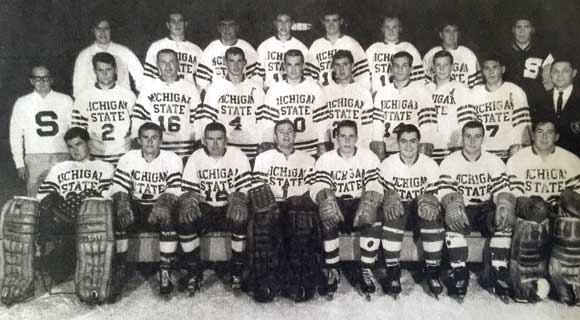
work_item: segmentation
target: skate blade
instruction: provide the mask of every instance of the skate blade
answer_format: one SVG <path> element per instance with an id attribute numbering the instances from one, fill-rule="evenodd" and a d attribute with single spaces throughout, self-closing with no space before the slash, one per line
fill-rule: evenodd
<path id="1" fill-rule="evenodd" d="M 500 295 L 499 297 L 501 301 L 505 304 L 509 304 L 509 300 L 510 300 L 509 296 L 505 295 Z"/>
<path id="2" fill-rule="evenodd" d="M 458 295 L 456 298 L 456 299 L 459 304 L 463 304 L 465 297 L 464 295 Z"/>
<path id="3" fill-rule="evenodd" d="M 334 299 L 334 295 L 336 294 L 333 293 L 328 293 L 326 296 L 326 298 L 328 301 L 332 301 Z"/>
<path id="4" fill-rule="evenodd" d="M 365 297 L 366 301 L 371 301 L 372 297 L 373 296 L 369 293 L 365 293 Z"/>

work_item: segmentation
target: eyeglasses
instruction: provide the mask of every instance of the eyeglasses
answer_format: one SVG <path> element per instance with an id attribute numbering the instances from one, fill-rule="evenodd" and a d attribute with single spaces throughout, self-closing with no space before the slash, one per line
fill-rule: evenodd
<path id="1" fill-rule="evenodd" d="M 50 76 L 32 76 L 31 79 L 35 82 L 39 83 L 44 82 L 48 82 L 53 78 Z"/>

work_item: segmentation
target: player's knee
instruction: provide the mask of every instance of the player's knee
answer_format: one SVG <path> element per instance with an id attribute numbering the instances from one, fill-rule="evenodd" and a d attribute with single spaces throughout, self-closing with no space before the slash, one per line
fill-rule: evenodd
<path id="1" fill-rule="evenodd" d="M 456 248 L 465 247 L 467 246 L 467 242 L 465 238 L 464 234 L 457 232 L 451 232 L 447 231 L 445 235 L 445 239 L 446 245 L 448 249 Z"/>

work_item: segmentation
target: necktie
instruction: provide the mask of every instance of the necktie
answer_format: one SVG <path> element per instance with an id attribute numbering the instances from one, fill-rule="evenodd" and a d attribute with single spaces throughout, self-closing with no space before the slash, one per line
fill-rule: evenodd
<path id="1" fill-rule="evenodd" d="M 557 100 L 556 109 L 556 116 L 559 117 L 562 111 L 563 107 L 563 92 L 561 91 L 559 91 Z"/>

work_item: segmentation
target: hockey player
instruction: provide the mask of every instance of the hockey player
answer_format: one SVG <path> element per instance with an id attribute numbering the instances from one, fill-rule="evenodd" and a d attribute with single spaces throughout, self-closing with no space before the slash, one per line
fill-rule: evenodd
<path id="1" fill-rule="evenodd" d="M 174 152 L 182 158 L 187 158 L 195 149 L 195 140 L 196 124 L 194 120 L 201 102 L 199 94 L 194 84 L 188 81 L 180 79 L 178 73 L 179 64 L 177 53 L 170 49 L 162 49 L 157 54 L 157 62 L 160 78 L 147 83 L 139 95 L 131 114 L 133 137 L 138 137 L 137 129 L 145 122 L 153 122 L 158 124 L 164 132 L 164 139 L 161 145 L 162 149 Z"/>
<path id="2" fill-rule="evenodd" d="M 441 40 L 441 44 L 429 50 L 425 55 L 423 59 L 423 64 L 426 76 L 428 79 L 432 80 L 434 76 L 433 61 L 434 54 L 441 50 L 445 50 L 450 52 L 454 59 L 452 77 L 456 80 L 466 85 L 470 88 L 473 88 L 482 82 L 479 63 L 475 54 L 468 48 L 459 44 L 459 40 L 460 32 L 458 24 L 452 21 L 445 21 L 441 26 L 439 36 Z"/>
<path id="3" fill-rule="evenodd" d="M 118 85 L 116 81 L 117 75 L 117 67 L 115 57 L 105 52 L 99 52 L 94 55 L 92 60 L 97 81 L 92 87 L 87 87 L 76 99 L 72 113 L 71 126 L 77 126 L 86 129 L 91 137 L 90 143 L 91 155 L 97 159 L 116 165 L 120 157 L 130 149 L 131 143 L 131 121 L 130 117 L 136 98 L 130 90 Z"/>
<path id="4" fill-rule="evenodd" d="M 553 60 L 551 53 L 534 37 L 536 30 L 531 16 L 520 12 L 514 17 L 513 24 L 511 29 L 513 37 L 511 43 L 507 44 L 502 52 L 506 66 L 505 79 L 521 87 L 527 95 L 530 106 L 534 106 L 546 91 L 551 89 L 551 85 L 549 73 L 551 64 Z"/>
<path id="5" fill-rule="evenodd" d="M 18 177 L 25 182 L 28 196 L 34 197 L 40 185 L 51 167 L 59 162 L 69 159 L 69 155 L 63 137 L 68 127 L 73 106 L 73 101 L 69 96 L 52 90 L 53 78 L 48 68 L 42 64 L 32 67 L 29 80 L 34 89 L 33 92 L 19 98 L 15 102 L 10 120 L 10 146 Z"/>
<path id="6" fill-rule="evenodd" d="M 422 82 L 416 81 L 411 82 L 410 77 L 413 64 L 413 57 L 408 52 L 402 51 L 393 55 L 392 60 L 393 81 L 378 91 L 374 97 L 373 130 L 373 138 L 371 144 L 371 150 L 382 160 L 388 155 L 396 153 L 398 148 L 396 135 L 401 124 L 413 124 L 419 128 L 425 141 L 420 144 L 420 150 L 427 155 L 431 155 L 433 148 L 433 141 L 437 127 L 437 114 L 430 94 Z"/>
<path id="7" fill-rule="evenodd" d="M 226 128 L 220 122 L 212 122 L 205 127 L 203 142 L 205 147 L 196 151 L 189 159 L 184 169 L 182 187 L 184 193 L 177 199 L 177 217 L 176 226 L 188 273 L 180 282 L 183 288 L 187 288 L 189 295 L 193 296 L 200 288 L 203 276 L 199 254 L 199 236 L 207 232 L 218 231 L 227 231 L 232 233 L 231 244 L 232 251 L 231 268 L 231 284 L 234 291 L 239 291 L 245 266 L 247 224 L 249 219 L 247 203 L 248 203 L 247 193 L 252 181 L 251 168 L 248 160 L 242 151 L 235 147 L 227 146 Z"/>
<path id="8" fill-rule="evenodd" d="M 350 51 L 343 50 L 339 50 L 333 55 L 332 70 L 336 77 L 329 85 L 323 88 L 324 94 L 327 99 L 327 103 L 329 116 L 329 130 L 333 144 L 336 145 L 336 139 L 337 133 L 335 129 L 337 124 L 343 120 L 352 120 L 356 122 L 359 129 L 358 140 L 357 144 L 365 148 L 369 148 L 372 137 L 373 103 L 371 94 L 366 90 L 359 83 L 355 82 L 352 73 L 354 59 Z"/>
<path id="9" fill-rule="evenodd" d="M 179 77 L 191 82 L 195 84 L 198 65 L 202 55 L 202 51 L 200 47 L 185 39 L 188 22 L 184 17 L 182 13 L 178 11 L 170 11 L 167 17 L 168 19 L 165 24 L 169 32 L 169 36 L 154 42 L 150 46 L 147 51 L 145 61 L 144 75 L 148 81 L 152 79 L 158 79 L 162 77 L 157 62 L 158 52 L 165 49 L 173 50 L 177 54 L 178 66 L 178 71 Z"/>
<path id="10" fill-rule="evenodd" d="M 241 149 L 251 161 L 255 158 L 260 135 L 257 125 L 256 111 L 264 102 L 264 93 L 261 86 L 253 80 L 247 78 L 244 73 L 246 62 L 244 51 L 237 47 L 229 47 L 225 53 L 225 63 L 228 75 L 224 78 L 216 78 L 209 87 L 204 98 L 204 104 L 200 107 L 197 127 L 199 131 L 195 136 L 199 137 L 203 135 L 201 131 L 209 122 L 216 121 L 227 125 L 228 146 L 234 146 Z"/>
<path id="11" fill-rule="evenodd" d="M 258 123 L 263 136 L 260 148 L 263 151 L 273 147 L 273 128 L 276 122 L 286 118 L 293 122 L 297 135 L 295 146 L 297 150 L 302 150 L 312 155 L 321 154 L 326 151 L 324 143 L 329 141 L 327 120 L 328 116 L 326 101 L 322 90 L 315 82 L 304 77 L 304 57 L 301 51 L 292 49 L 285 53 L 284 62 L 287 76 L 285 80 L 274 84 L 266 94 L 264 105 L 257 112 Z"/>
<path id="12" fill-rule="evenodd" d="M 137 150 L 131 150 L 121 157 L 114 175 L 111 191 L 115 215 L 116 261 L 118 268 L 117 286 L 121 287 L 126 283 L 128 239 L 128 233 L 148 231 L 160 233 L 159 242 L 160 258 L 159 269 L 159 294 L 164 295 L 170 294 L 173 288 L 170 274 L 177 246 L 177 236 L 172 219 L 178 198 L 181 194 L 182 160 L 173 152 L 160 149 L 163 137 L 163 130 L 158 124 L 147 122 L 138 127 L 138 141 L 141 147 Z"/>
<path id="13" fill-rule="evenodd" d="M 237 34 L 239 30 L 239 26 L 234 17 L 227 15 L 219 17 L 218 30 L 220 34 L 220 38 L 213 41 L 207 46 L 203 52 L 198 72 L 196 76 L 198 87 L 201 91 L 205 90 L 212 82 L 217 77 L 226 77 L 227 73 L 227 68 L 224 59 L 226 50 L 231 47 L 235 46 L 241 48 L 244 52 L 246 60 L 245 75 L 248 78 L 254 77 L 257 71 L 257 54 L 253 46 L 243 39 L 238 39 Z"/>
<path id="14" fill-rule="evenodd" d="M 545 297 L 549 289 L 545 281 L 548 270 L 553 288 L 560 301 L 573 305 L 578 305 L 580 300 L 580 287 L 578 282 L 580 254 L 578 243 L 580 226 L 580 218 L 578 211 L 580 197 L 578 193 L 580 189 L 580 159 L 572 153 L 555 145 L 559 135 L 554 118 L 545 117 L 534 120 L 532 129 L 533 145 L 523 149 L 510 158 L 507 164 L 507 171 L 511 190 L 517 198 L 516 212 L 517 217 L 512 245 L 510 269 L 515 300 L 522 302 L 536 302 Z M 551 225 L 553 226 L 551 257 L 547 268 Z M 552 223 L 547 219 L 553 218 Z"/>
<path id="15" fill-rule="evenodd" d="M 337 148 L 322 155 L 315 164 L 315 177 L 309 194 L 318 206 L 322 227 L 325 266 L 324 273 L 327 281 L 323 290 L 330 299 L 337 291 L 340 280 L 339 265 L 339 232 L 348 233 L 355 231 L 360 231 L 360 282 L 361 290 L 368 300 L 375 289 L 375 282 L 372 270 L 379 245 L 380 222 L 377 222 L 377 209 L 383 199 L 383 189 L 379 180 L 379 160 L 370 150 L 357 147 L 357 126 L 355 122 L 350 120 L 344 120 L 337 125 Z"/>
<path id="16" fill-rule="evenodd" d="M 110 54 L 114 57 L 117 68 L 117 76 L 116 80 L 118 85 L 126 89 L 131 90 L 130 76 L 132 78 L 137 91 L 140 90 L 143 84 L 143 68 L 137 56 L 127 47 L 111 41 L 111 25 L 110 20 L 102 17 L 96 17 L 92 30 L 95 39 L 94 43 L 80 52 L 75 62 L 73 77 L 73 96 L 79 99 L 79 94 L 86 89 L 92 88 L 97 80 L 92 61 L 94 55 L 100 52 L 105 52 Z"/>
<path id="17" fill-rule="evenodd" d="M 483 149 L 495 154 L 505 161 L 522 147 L 530 144 L 529 130 L 530 122 L 530 112 L 526 95 L 522 89 L 513 83 L 503 81 L 503 75 L 506 69 L 499 55 L 492 54 L 482 58 L 483 72 L 485 83 L 473 89 L 470 101 L 474 108 L 478 119 L 484 126 L 488 134 L 483 145 Z"/>
<path id="18" fill-rule="evenodd" d="M 318 245 L 318 215 L 316 206 L 307 193 L 313 179 L 314 158 L 305 152 L 293 149 L 296 133 L 293 122 L 285 118 L 275 124 L 276 149 L 272 149 L 260 154 L 256 159 L 253 176 L 254 180 L 252 189 L 249 193 L 255 216 L 254 224 L 255 252 L 256 259 L 252 271 L 255 284 L 254 297 L 257 301 L 271 301 L 282 286 L 282 292 L 298 303 L 313 299 L 317 282 L 316 277 L 319 271 L 316 256 Z M 282 267 L 287 264 L 286 270 Z"/>
<path id="19" fill-rule="evenodd" d="M 332 58 L 337 50 L 347 50 L 351 52 L 354 58 L 353 73 L 354 80 L 358 82 L 365 88 L 370 91 L 371 87 L 369 68 L 366 55 L 359 43 L 353 38 L 342 33 L 343 17 L 335 10 L 326 10 L 321 19 L 321 22 L 324 26 L 326 35 L 314 41 L 309 49 L 309 60 L 307 63 L 308 74 L 322 86 L 328 86 L 335 76 L 332 73 Z"/>
<path id="20" fill-rule="evenodd" d="M 473 230 L 479 230 L 484 237 L 489 238 L 489 250 L 484 252 L 485 271 L 480 280 L 481 284 L 499 296 L 505 301 L 510 294 L 508 263 L 512 231 L 513 231 L 515 198 L 510 192 L 506 179 L 505 164 L 500 158 L 482 149 L 485 132 L 483 124 L 476 121 L 470 121 L 463 126 L 462 133 L 463 149 L 450 154 L 440 165 L 441 174 L 439 194 L 444 210 L 446 230 L 446 241 L 451 269 L 449 277 L 448 294 L 456 297 L 462 302 L 469 284 L 469 272 L 466 266 L 468 251 L 465 236 Z"/>
<path id="21" fill-rule="evenodd" d="M 44 266 L 53 280 L 58 284 L 74 272 L 76 263 L 75 240 L 65 236 L 75 235 L 78 229 L 77 219 L 84 200 L 90 197 L 99 197 L 108 191 L 113 174 L 113 166 L 100 160 L 92 160 L 89 151 L 89 135 L 86 130 L 79 128 L 71 128 L 64 135 L 64 140 L 68 149 L 71 159 L 54 165 L 40 186 L 36 198 L 40 203 L 29 198 L 19 197 L 9 201 L 3 210 L 2 217 L 4 242 L 1 260 L 3 272 L 0 280 L 2 289 L 0 300 L 7 305 L 20 302 L 34 294 L 33 271 L 32 263 L 35 252 L 34 248 L 37 240 L 43 250 L 47 241 L 52 241 L 54 248 L 46 257 Z M 93 280 L 106 282 L 112 271 L 110 266 L 96 264 L 101 270 L 100 279 Z M 79 264 L 77 273 L 85 271 L 81 259 L 86 258 L 84 252 L 79 252 Z M 87 283 L 80 279 L 76 289 L 83 288 Z M 77 291 L 81 300 L 88 298 L 84 293 Z M 40 238 L 35 239 L 36 230 Z M 98 226 L 98 219 L 92 221 Z M 18 216 L 18 209 L 22 216 Z M 31 208 L 35 209 L 27 212 Z"/>
<path id="22" fill-rule="evenodd" d="M 392 68 L 391 64 L 393 55 L 400 51 L 406 51 L 412 55 L 414 63 L 411 73 L 411 81 L 424 81 L 425 75 L 420 54 L 413 44 L 400 40 L 400 36 L 403 30 L 403 26 L 400 17 L 396 15 L 389 15 L 384 17 L 382 22 L 381 31 L 383 35 L 382 41 L 372 44 L 366 51 L 371 76 L 372 90 L 374 93 L 380 88 L 386 86 L 392 75 Z"/>
<path id="23" fill-rule="evenodd" d="M 294 22 L 290 14 L 283 12 L 279 12 L 275 18 L 274 23 L 276 31 L 276 35 L 266 40 L 260 44 L 257 50 L 258 60 L 258 65 L 256 69 L 257 75 L 261 77 L 266 91 L 275 83 L 283 80 L 285 75 L 284 62 L 284 56 L 287 51 L 291 49 L 300 50 L 306 58 L 309 49 L 299 40 L 293 36 L 291 28 Z"/>
<path id="24" fill-rule="evenodd" d="M 469 88 L 451 77 L 453 62 L 453 57 L 448 51 L 442 50 L 433 55 L 433 63 L 434 73 L 433 82 L 429 82 L 426 87 L 432 94 L 433 102 L 437 111 L 437 130 L 432 157 L 439 163 L 452 152 L 461 148 L 461 129 L 466 122 L 472 120 L 476 120 L 475 111 L 469 102 L 471 98 Z"/>
<path id="25" fill-rule="evenodd" d="M 383 161 L 380 167 L 380 177 L 384 187 L 383 218 L 382 244 L 385 251 L 386 276 L 381 282 L 383 291 L 396 297 L 401 291 L 400 274 L 401 276 L 400 253 L 404 232 L 409 220 L 417 221 L 422 241 L 425 263 L 424 271 L 427 277 L 427 281 L 430 291 L 437 297 L 443 290 L 439 277 L 440 273 L 441 252 L 445 235 L 445 231 L 437 197 L 437 187 L 439 179 L 439 168 L 434 160 L 418 152 L 421 135 L 417 126 L 402 124 L 397 134 L 397 139 L 400 152 L 389 157 Z"/>

